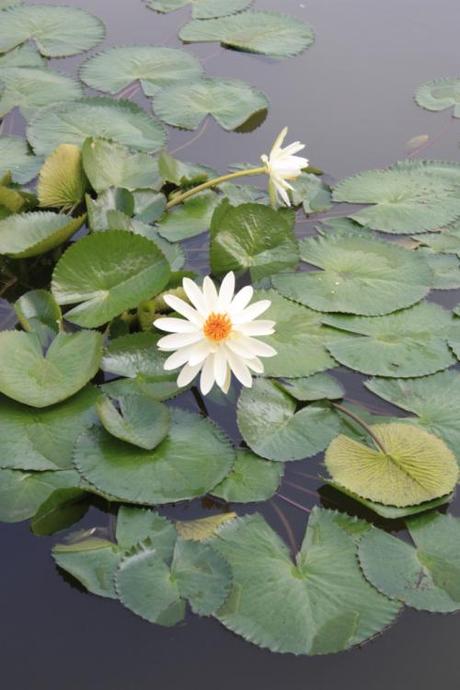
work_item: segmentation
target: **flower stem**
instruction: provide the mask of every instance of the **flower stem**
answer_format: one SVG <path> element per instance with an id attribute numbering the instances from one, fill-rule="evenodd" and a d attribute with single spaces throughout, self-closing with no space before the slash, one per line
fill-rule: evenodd
<path id="1" fill-rule="evenodd" d="M 338 403 L 332 403 L 333 407 L 349 417 L 359 424 L 366 432 L 373 441 L 376 446 L 382 453 L 386 454 L 387 451 L 381 442 L 374 433 L 368 424 L 363 421 L 360 417 L 349 410 L 345 407 Z"/>
<path id="2" fill-rule="evenodd" d="M 202 191 L 215 187 L 224 182 L 241 177 L 252 176 L 262 174 L 268 174 L 268 170 L 266 166 L 259 167 L 226 174 L 216 178 L 211 179 L 185 192 L 177 194 L 167 203 L 166 208 L 168 209 L 185 201 L 196 194 L 200 193 Z"/>

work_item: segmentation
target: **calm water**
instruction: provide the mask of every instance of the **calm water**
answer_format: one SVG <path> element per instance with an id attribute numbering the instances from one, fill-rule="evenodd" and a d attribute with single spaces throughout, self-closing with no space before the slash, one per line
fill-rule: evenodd
<path id="1" fill-rule="evenodd" d="M 187 688 L 197 689 L 330 690 L 335 687 L 360 690 L 423 690 L 439 686 L 457 688 L 460 680 L 457 658 L 460 617 L 405 612 L 393 628 L 362 648 L 335 656 L 304 658 L 267 653 L 243 641 L 212 620 L 192 616 L 173 630 L 149 625 L 114 602 L 88 595 L 62 577 L 49 557 L 54 538 L 34 538 L 27 525 L 0 525 L 2 560 L 0 567 L 0 638 L 2 687 L 9 690 L 142 690 Z M 170 131 L 169 150 L 185 146 L 177 155 L 222 169 L 231 163 L 257 159 L 284 125 L 289 124 L 292 136 L 307 143 L 309 159 L 335 179 L 369 167 L 383 166 L 406 156 L 406 142 L 416 135 L 428 134 L 434 143 L 421 154 L 429 158 L 459 160 L 460 123 L 445 113 L 431 114 L 417 107 L 412 98 L 416 87 L 427 79 L 458 74 L 459 57 L 458 36 L 460 5 L 456 0 L 259 0 L 256 8 L 280 10 L 311 23 L 318 34 L 315 46 L 297 58 L 278 62 L 251 55 L 224 50 L 211 43 L 187 48 L 202 59 L 210 75 L 243 78 L 268 93 L 272 105 L 265 124 L 250 135 L 226 133 L 211 122 L 196 142 L 193 133 Z M 106 45 L 149 44 L 178 45 L 176 29 L 188 19 L 188 10 L 162 17 L 146 9 L 140 0 L 78 0 L 77 4 L 100 16 L 108 26 Z M 306 510 L 320 499 L 314 493 L 320 482 L 297 475 L 296 471 L 316 475 L 320 462 L 291 463 L 279 493 Z M 308 513 L 279 497 L 262 510 L 269 521 L 287 539 L 287 522 L 293 539 L 300 543 Z M 347 397 L 367 402 L 380 411 L 394 411 L 363 389 L 360 376 L 336 370 L 347 389 Z M 233 410 L 216 406 L 210 413 L 237 439 Z M 217 508 L 197 504 L 178 508 L 181 518 L 191 518 Z M 108 516 L 93 508 L 82 523 L 87 526 L 107 524 Z M 435 293 L 433 298 L 450 306 L 460 301 L 459 292 Z M 72 71 L 82 60 L 81 56 L 58 64 Z M 22 131 L 18 117 L 10 125 L 10 131 Z M 202 266 L 205 257 L 195 252 Z M 460 513 L 459 501 L 453 512 Z M 185 396 L 182 404 L 192 404 Z"/>

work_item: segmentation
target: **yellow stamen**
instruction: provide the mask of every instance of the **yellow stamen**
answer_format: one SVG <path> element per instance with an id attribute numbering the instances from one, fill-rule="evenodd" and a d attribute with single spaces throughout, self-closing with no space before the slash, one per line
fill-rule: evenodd
<path id="1" fill-rule="evenodd" d="M 219 342 L 228 338 L 232 330 L 232 322 L 227 314 L 211 313 L 208 317 L 204 325 L 203 330 L 204 335 L 209 339 L 215 342 Z"/>

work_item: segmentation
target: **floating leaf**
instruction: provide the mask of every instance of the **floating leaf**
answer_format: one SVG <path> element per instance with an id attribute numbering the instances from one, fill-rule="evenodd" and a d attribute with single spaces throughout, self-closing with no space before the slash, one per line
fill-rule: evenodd
<path id="1" fill-rule="evenodd" d="M 158 157 L 159 172 L 165 182 L 169 182 L 179 187 L 184 186 L 190 186 L 198 184 L 205 181 L 211 177 L 216 177 L 218 173 L 209 167 L 192 163 L 188 163 L 178 160 L 171 156 L 168 152 L 163 150 Z"/>
<path id="2" fill-rule="evenodd" d="M 29 149 L 25 140 L 19 137 L 11 136 L 0 136 L 0 178 L 4 176 L 7 172 L 11 172 L 13 181 L 24 185 L 36 176 L 44 160 L 40 158 L 30 154 Z"/>
<path id="3" fill-rule="evenodd" d="M 197 19 L 206 19 L 219 17 L 233 14 L 244 10 L 250 6 L 253 0 L 148 0 L 147 5 L 158 12 L 167 13 L 180 9 L 190 4 L 192 7 L 193 18 Z"/>
<path id="4" fill-rule="evenodd" d="M 106 93 L 115 94 L 124 89 L 134 82 L 139 81 L 146 96 L 152 97 L 161 89 L 172 84 L 183 81 L 190 81 L 199 77 L 202 72 L 201 66 L 194 56 L 182 50 L 153 46 L 127 46 L 123 47 L 114 47 L 89 59 L 81 68 L 80 75 L 82 81 L 92 88 Z"/>
<path id="5" fill-rule="evenodd" d="M 115 576 L 116 589 L 121 603 L 135 613 L 150 622 L 165 626 L 172 626 L 182 620 L 185 614 L 185 602 L 181 600 L 177 582 L 171 576 L 170 570 L 153 547 L 146 547 L 141 550 L 125 557 L 121 562 Z"/>
<path id="6" fill-rule="evenodd" d="M 283 381 L 278 381 L 277 385 L 287 392 L 291 397 L 303 402 L 307 402 L 326 399 L 331 400 L 341 399 L 344 395 L 344 390 L 341 384 L 334 378 L 327 374 L 319 373 L 305 378 L 299 378 Z"/>
<path id="7" fill-rule="evenodd" d="M 7 67 L 45 67 L 45 61 L 33 44 L 25 43 L 10 51 L 1 55 L 0 56 L 0 69 Z M 1 2 L 0 3 L 0 9 L 3 9 Z"/>
<path id="8" fill-rule="evenodd" d="M 260 515 L 245 516 L 222 528 L 211 544 L 230 564 L 233 575 L 233 588 L 226 602 L 216 615 L 223 625 L 253 643 L 276 652 L 290 652 L 296 654 L 322 654 L 341 651 L 372 637 L 383 630 L 392 623 L 400 607 L 381 594 L 366 581 L 359 567 L 356 555 L 356 531 L 365 532 L 367 524 L 349 517 L 315 507 L 311 513 L 306 534 L 300 551 L 293 562 L 286 546 Z"/>
<path id="9" fill-rule="evenodd" d="M 330 189 L 315 175 L 303 172 L 297 179 L 292 181 L 293 190 L 291 194 L 292 201 L 295 206 L 302 204 L 304 210 L 307 215 L 327 210 L 332 206 Z"/>
<path id="10" fill-rule="evenodd" d="M 310 26 L 292 17 L 274 12 L 247 11 L 237 15 L 204 21 L 194 20 L 184 26 L 178 34 L 183 42 L 212 42 L 217 41 L 228 47 L 248 52 L 259 53 L 276 57 L 291 57 L 302 52 L 314 42 L 314 33 Z"/>
<path id="11" fill-rule="evenodd" d="M 84 144 L 82 150 L 83 166 L 93 189 L 98 193 L 104 192 L 111 187 L 133 190 L 141 188 L 153 188 L 158 189 L 161 185 L 161 180 L 155 168 L 154 160 L 148 154 L 140 152 L 132 153 L 127 147 L 101 139 L 87 139 Z"/>
<path id="12" fill-rule="evenodd" d="M 460 373 L 450 370 L 425 377 L 416 379 L 373 379 L 365 383 L 366 387 L 375 394 L 402 409 L 417 415 L 417 418 L 408 418 L 409 423 L 419 425 L 428 431 L 442 438 L 454 453 L 458 454 L 460 446 L 460 422 L 458 411 L 460 404 Z"/>
<path id="13" fill-rule="evenodd" d="M 328 353 L 325 343 L 336 337 L 333 330 L 322 325 L 322 315 L 282 297 L 272 289 L 267 291 L 257 291 L 256 295 L 258 299 L 269 299 L 272 303 L 263 318 L 275 321 L 276 325 L 274 334 L 263 339 L 277 350 L 276 357 L 264 360 L 264 371 L 266 376 L 303 377 L 334 367 L 336 363 Z"/>
<path id="14" fill-rule="evenodd" d="M 253 203 L 269 205 L 269 197 L 266 191 L 252 185 L 239 185 L 228 182 L 219 185 L 218 189 L 225 195 L 225 197 L 232 206 L 238 206 L 245 203 Z"/>
<path id="15" fill-rule="evenodd" d="M 84 197 L 87 186 L 87 180 L 82 165 L 82 157 L 80 149 L 76 146 L 71 144 L 61 144 L 46 160 L 40 171 L 37 190 L 40 206 L 45 207 L 54 207 L 68 210 L 78 205 Z"/>
<path id="16" fill-rule="evenodd" d="M 123 554 L 116 544 L 106 539 L 90 536 L 79 541 L 55 545 L 52 551 L 52 555 L 55 563 L 76 578 L 88 591 L 103 597 L 117 599 L 117 594 L 114 587 L 114 576 Z"/>
<path id="17" fill-rule="evenodd" d="M 88 503 L 85 499 L 87 495 L 84 490 L 77 488 L 64 488 L 55 490 L 41 505 L 31 521 L 31 529 L 33 533 L 38 536 L 45 536 L 67 528 L 82 518 L 88 510 Z"/>
<path id="18" fill-rule="evenodd" d="M 173 414 L 169 436 L 152 451 L 141 450 L 132 445 L 124 444 L 108 434 L 104 429 L 95 428 L 79 437 L 74 457 L 76 465 L 83 477 L 98 489 L 126 502 L 158 505 L 204 495 L 223 479 L 234 463 L 234 452 L 224 434 L 209 421 L 198 416 L 176 409 Z"/>
<path id="19" fill-rule="evenodd" d="M 26 120 L 30 120 L 40 109 L 53 103 L 73 101 L 82 97 L 82 90 L 79 83 L 68 77 L 47 69 L 35 67 L 28 68 L 24 67 L 9 67 L 0 69 L 0 117 L 4 116 L 17 106 Z"/>
<path id="20" fill-rule="evenodd" d="M 61 143 L 74 144 L 80 147 L 88 137 L 99 137 L 109 139 L 137 150 L 149 152 L 159 151 L 165 141 L 165 133 L 162 125 L 137 105 L 127 100 L 116 100 L 106 97 L 91 97 L 42 109 L 30 123 L 27 129 L 27 137 L 36 153 L 41 155 L 50 153 Z"/>
<path id="21" fill-rule="evenodd" d="M 0 221 L 0 254 L 5 254 L 17 259 L 36 256 L 51 250 L 65 242 L 80 229 L 85 220 L 85 215 L 74 218 L 61 214 L 50 212 L 32 212 L 15 215 Z"/>
<path id="22" fill-rule="evenodd" d="M 58 262 L 53 274 L 52 292 L 58 304 L 79 304 L 66 313 L 66 319 L 81 326 L 90 327 L 98 327 L 128 309 L 136 307 L 140 302 L 160 292 L 167 284 L 170 274 L 170 268 L 164 256 L 154 243 L 141 236 L 125 231 L 108 231 L 84 237 L 67 250 Z"/>
<path id="23" fill-rule="evenodd" d="M 459 470 L 453 454 L 441 439 L 414 425 L 394 423 L 371 426 L 372 430 L 386 451 L 369 447 L 342 435 L 333 440 L 326 452 L 325 459 L 326 466 L 336 484 L 363 497 L 379 503 L 401 507 L 416 505 L 449 494 L 457 483 Z"/>
<path id="24" fill-rule="evenodd" d="M 408 520 L 407 525 L 414 545 L 405 542 L 383 531 L 373 528 L 363 537 L 359 546 L 359 559 L 365 576 L 374 587 L 387 596 L 416 609 L 434 612 L 449 613 L 460 609 L 460 519 L 450 515 L 442 515 L 438 513 L 431 513 L 424 516 Z"/>
<path id="25" fill-rule="evenodd" d="M 436 229 L 455 220 L 460 217 L 460 200 L 458 191 L 460 184 L 460 166 L 453 164 L 445 164 L 434 161 L 409 161 L 400 163 L 384 170 L 370 170 L 342 180 L 335 188 L 333 195 L 334 201 L 374 205 L 351 214 L 350 217 L 361 224 L 380 231 L 392 233 L 415 233 Z"/>
<path id="26" fill-rule="evenodd" d="M 16 331 L 5 331 L 0 334 L 0 392 L 17 401 L 31 406 L 40 408 L 57 403 L 68 398 L 84 387 L 97 372 L 102 354 L 102 335 L 96 332 L 82 331 L 72 334 L 59 333 L 44 355 L 38 336 L 34 333 L 27 333 Z"/>
<path id="27" fill-rule="evenodd" d="M 158 223 L 158 230 L 162 237 L 172 242 L 176 242 L 193 237 L 207 231 L 210 227 L 212 218 L 214 211 L 220 200 L 218 196 L 213 192 L 209 191 L 205 191 L 188 200 L 172 211 L 167 213 L 163 217 Z"/>
<path id="28" fill-rule="evenodd" d="M 336 414 L 328 407 L 317 405 L 310 405 L 296 412 L 296 402 L 273 382 L 265 379 L 256 379 L 252 388 L 242 390 L 238 403 L 237 417 L 239 429 L 245 441 L 254 452 L 263 457 L 277 461 L 299 460 L 316 454 L 325 449 L 332 439 L 339 432 L 340 422 Z"/>
<path id="29" fill-rule="evenodd" d="M 453 322 L 450 313 L 433 303 L 422 303 L 411 308 L 381 317 L 343 316 L 323 316 L 323 322 L 343 331 L 343 336 L 327 343 L 328 350 L 336 360 L 352 369 L 371 375 L 395 377 L 415 377 L 434 373 L 450 366 L 454 361 L 446 342 Z"/>
<path id="30" fill-rule="evenodd" d="M 24 330 L 31 332 L 35 332 L 44 346 L 48 345 L 62 327 L 62 315 L 59 307 L 50 293 L 45 290 L 31 290 L 20 297 L 15 304 L 15 310 L 18 318 Z"/>
<path id="31" fill-rule="evenodd" d="M 433 289 L 442 290 L 460 289 L 460 262 L 458 257 L 449 255 L 439 255 L 427 248 L 419 248 L 416 253 L 422 255 L 433 273 L 432 284 Z"/>
<path id="32" fill-rule="evenodd" d="M 31 518 L 45 501 L 57 490 L 64 488 L 78 487 L 80 479 L 77 473 L 73 470 L 57 471 L 23 472 L 18 470 L 0 469 L 0 521 L 5 522 L 19 522 Z"/>
<path id="33" fill-rule="evenodd" d="M 366 315 L 381 315 L 409 306 L 419 301 L 429 292 L 433 275 L 424 257 L 412 251 L 376 239 L 338 234 L 330 234 L 324 237 L 318 236 L 305 239 L 300 243 L 301 259 L 323 270 L 275 276 L 272 282 L 275 288 L 283 295 L 316 310 L 326 312 L 341 312 Z"/>
<path id="34" fill-rule="evenodd" d="M 163 404 L 145 396 L 137 395 L 118 396 L 114 401 L 105 396 L 101 397 L 97 404 L 97 412 L 104 427 L 109 433 L 127 443 L 149 450 L 155 448 L 165 437 L 168 433 L 170 425 L 170 416 L 168 408 Z"/>
<path id="35" fill-rule="evenodd" d="M 231 512 L 212 516 L 207 518 L 201 518 L 196 520 L 182 521 L 176 522 L 176 528 L 178 533 L 183 540 L 202 541 L 206 541 L 216 534 L 217 530 L 224 524 L 236 518 L 236 513 Z"/>
<path id="36" fill-rule="evenodd" d="M 163 400 L 176 395 L 179 391 L 176 383 L 177 373 L 164 370 L 164 362 L 169 354 L 159 351 L 157 343 L 160 336 L 152 333 L 135 333 L 120 337 L 111 341 L 102 359 L 101 367 L 103 371 L 120 376 L 128 377 L 128 380 L 107 384 L 108 388 L 107 392 L 110 396 L 110 386 L 115 394 L 117 385 L 125 383 L 133 385 L 121 386 L 126 391 L 143 393 L 154 399 Z"/>
<path id="37" fill-rule="evenodd" d="M 432 111 L 440 111 L 452 107 L 454 108 L 453 113 L 453 117 L 460 117 L 460 78 L 445 78 L 427 82 L 418 87 L 415 96 L 417 104 L 426 109 Z"/>
<path id="38" fill-rule="evenodd" d="M 272 497 L 279 485 L 285 469 L 281 463 L 267 461 L 247 450 L 237 450 L 236 459 L 233 469 L 223 481 L 212 490 L 212 495 L 219 497 L 229 502 L 247 503 L 266 500 Z"/>
<path id="39" fill-rule="evenodd" d="M 193 612 L 202 616 L 209 616 L 222 606 L 230 590 L 232 578 L 231 570 L 225 559 L 214 549 L 209 545 L 194 541 L 178 539 L 176 543 L 171 570 L 172 579 L 176 582 L 181 596 L 188 600 Z"/>
<path id="40" fill-rule="evenodd" d="M 42 5 L 10 7 L 2 11 L 2 20 L 0 28 L 0 52 L 6 52 L 29 40 L 33 40 L 41 54 L 47 57 L 63 57 L 77 54 L 92 48 L 104 38 L 105 28 L 102 22 L 94 16 L 79 8 Z"/>
<path id="41" fill-rule="evenodd" d="M 444 254 L 455 254 L 460 257 L 460 227 L 458 223 L 456 223 L 439 232 L 428 233 L 416 236 L 416 240 L 421 244 L 427 246 L 436 252 Z"/>
<path id="42" fill-rule="evenodd" d="M 211 225 L 210 262 L 213 273 L 222 274 L 232 270 L 238 271 L 249 269 L 253 280 L 257 281 L 280 271 L 297 266 L 299 258 L 298 246 L 293 229 L 293 217 L 290 212 L 280 211 L 258 204 L 244 204 L 234 207 L 225 201 L 215 211 Z"/>
<path id="43" fill-rule="evenodd" d="M 126 229 L 124 228 L 115 228 L 111 227 L 111 216 L 108 215 L 113 211 L 117 211 L 117 219 L 122 214 L 130 220 L 135 208 L 135 202 L 133 194 L 126 189 L 118 188 L 109 189 L 98 195 L 96 199 L 92 199 L 89 194 L 86 194 L 85 199 L 88 215 L 88 222 L 89 228 L 93 231 L 103 231 L 111 229 Z"/>
<path id="44" fill-rule="evenodd" d="M 116 530 L 117 543 L 124 550 L 130 549 L 146 541 L 153 547 L 162 560 L 171 560 L 177 535 L 174 525 L 166 518 L 151 510 L 132 506 L 122 505 L 118 512 Z"/>
<path id="45" fill-rule="evenodd" d="M 218 123 L 226 130 L 233 130 L 244 124 L 253 114 L 268 109 L 268 101 L 264 94 L 242 81 L 207 78 L 170 86 L 162 89 L 155 100 L 154 111 L 159 118 L 168 124 L 185 129 L 195 130 L 206 116 L 212 115 Z"/>

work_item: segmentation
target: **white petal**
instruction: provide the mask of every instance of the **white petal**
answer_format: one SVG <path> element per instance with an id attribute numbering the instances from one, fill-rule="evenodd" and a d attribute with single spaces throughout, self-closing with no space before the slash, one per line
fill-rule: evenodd
<path id="1" fill-rule="evenodd" d="M 285 127 L 279 134 L 275 140 L 271 151 L 272 154 L 275 153 L 280 150 L 283 142 L 287 135 L 288 131 L 288 127 Z"/>
<path id="2" fill-rule="evenodd" d="M 243 386 L 248 387 L 252 387 L 252 377 L 248 368 L 242 359 L 235 355 L 231 351 L 227 351 L 228 361 L 233 373 Z"/>
<path id="3" fill-rule="evenodd" d="M 248 336 L 264 336 L 273 334 L 275 331 L 274 326 L 275 328 L 276 323 L 275 321 L 267 320 L 256 320 L 248 323 L 242 324 L 238 326 L 238 331 Z"/>
<path id="4" fill-rule="evenodd" d="M 157 344 L 159 348 L 166 351 L 180 349 L 198 342 L 202 340 L 202 335 L 199 330 L 192 333 L 175 333 L 162 337 Z"/>
<path id="5" fill-rule="evenodd" d="M 240 311 L 244 309 L 249 303 L 253 297 L 254 291 L 252 287 L 248 285 L 239 290 L 233 299 L 230 305 L 229 310 L 229 314 L 235 314 Z"/>
<path id="6" fill-rule="evenodd" d="M 153 325 L 158 329 L 170 332 L 179 333 L 191 333 L 197 331 L 197 325 L 187 320 L 183 319 L 176 318 L 170 317 L 172 318 L 165 317 L 154 320 Z"/>
<path id="7" fill-rule="evenodd" d="M 224 347 L 219 347 L 214 356 L 214 377 L 216 382 L 218 386 L 222 388 L 225 382 L 227 370 L 227 359 Z"/>
<path id="8" fill-rule="evenodd" d="M 249 357 L 271 357 L 276 355 L 277 351 L 272 347 L 266 343 L 251 337 L 241 336 L 241 342 L 242 346 L 246 349 Z"/>
<path id="9" fill-rule="evenodd" d="M 298 141 L 294 142 L 287 146 L 283 149 L 283 154 L 285 155 L 292 156 L 305 148 L 305 145 Z"/>
<path id="10" fill-rule="evenodd" d="M 164 363 L 164 369 L 168 371 L 173 370 L 183 365 L 188 361 L 193 349 L 193 345 L 188 347 L 185 347 L 178 350 L 168 357 Z"/>
<path id="11" fill-rule="evenodd" d="M 212 352 L 212 346 L 207 340 L 203 340 L 195 345 L 193 352 L 190 356 L 189 360 L 189 364 L 192 366 L 202 363 Z"/>
<path id="12" fill-rule="evenodd" d="M 245 363 L 249 369 L 253 370 L 255 373 L 259 374 L 263 373 L 264 369 L 264 368 L 263 364 L 260 359 L 256 357 L 251 359 L 245 360 Z"/>
<path id="13" fill-rule="evenodd" d="M 215 286 L 212 280 L 207 276 L 203 279 L 203 294 L 207 308 L 208 312 L 212 312 L 218 310 L 218 294 Z"/>
<path id="14" fill-rule="evenodd" d="M 246 323 L 255 319 L 264 312 L 271 306 L 271 300 L 261 300 L 254 303 L 234 316 L 233 319 L 234 324 Z"/>
<path id="15" fill-rule="evenodd" d="M 290 207 L 291 205 L 290 199 L 288 194 L 285 189 L 281 186 L 280 185 L 276 185 L 276 190 L 281 200 L 286 206 Z"/>
<path id="16" fill-rule="evenodd" d="M 207 312 L 207 303 L 202 291 L 194 281 L 187 277 L 183 278 L 183 287 L 185 291 L 187 296 L 191 302 L 200 314 L 204 316 Z"/>
<path id="17" fill-rule="evenodd" d="M 168 306 L 192 322 L 200 326 L 203 324 L 204 319 L 193 307 L 183 300 L 173 295 L 165 295 L 164 300 Z"/>
<path id="18" fill-rule="evenodd" d="M 201 391 L 203 395 L 207 395 L 213 387 L 215 381 L 214 376 L 214 356 L 210 355 L 205 361 L 203 367 L 201 371 L 200 384 Z"/>
<path id="19" fill-rule="evenodd" d="M 232 271 L 226 275 L 221 284 L 219 292 L 219 309 L 226 311 L 228 308 L 232 300 L 234 295 L 235 285 L 235 277 Z"/>
<path id="20" fill-rule="evenodd" d="M 180 387 L 187 386 L 195 377 L 201 369 L 201 363 L 194 366 L 190 366 L 189 364 L 185 364 L 178 376 L 177 381 L 177 385 Z"/>
<path id="21" fill-rule="evenodd" d="M 226 371 L 226 375 L 225 380 L 222 386 L 221 387 L 222 393 L 227 394 L 230 387 L 231 381 L 231 370 L 229 366 L 227 364 Z"/>

